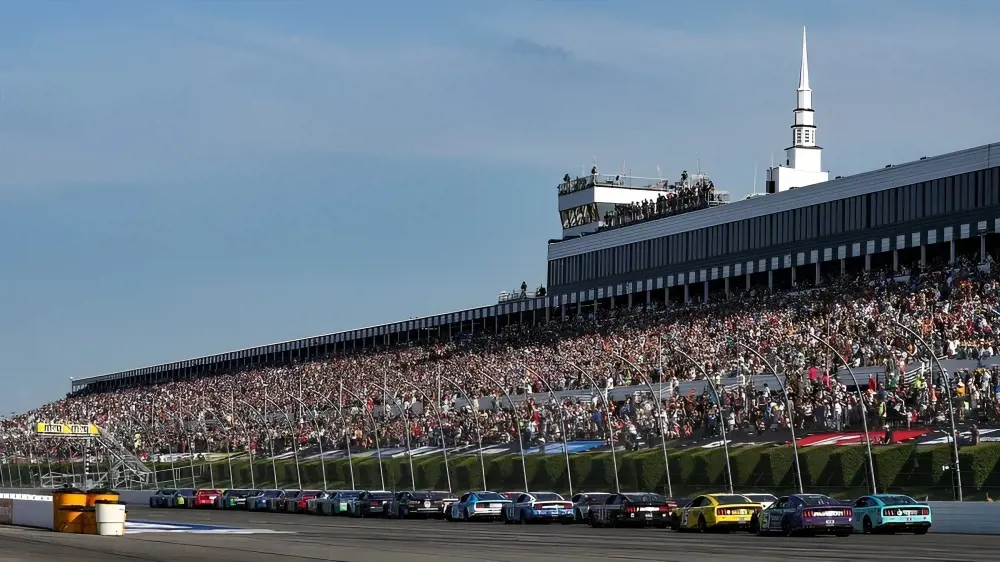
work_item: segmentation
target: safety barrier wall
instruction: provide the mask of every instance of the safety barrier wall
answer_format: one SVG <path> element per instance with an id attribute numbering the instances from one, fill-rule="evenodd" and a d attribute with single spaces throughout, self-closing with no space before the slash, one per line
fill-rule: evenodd
<path id="1" fill-rule="evenodd" d="M 961 534 L 1000 535 L 1000 503 L 933 501 L 930 504 L 933 518 L 932 533 Z M 25 493 L 0 493 L 0 524 L 7 524 L 52 529 L 52 505 L 51 490 L 21 490 Z M 146 506 L 153 491 L 120 491 L 120 499 L 128 505 Z"/>
<path id="2" fill-rule="evenodd" d="M 52 530 L 53 516 L 52 497 L 38 494 L 4 493 L 0 495 L 0 524 L 48 529 Z"/>

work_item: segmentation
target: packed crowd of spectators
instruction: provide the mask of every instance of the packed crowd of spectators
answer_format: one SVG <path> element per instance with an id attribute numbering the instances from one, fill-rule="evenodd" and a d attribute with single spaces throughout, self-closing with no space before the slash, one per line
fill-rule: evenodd
<path id="1" fill-rule="evenodd" d="M 974 359 L 986 366 L 1000 348 L 997 331 L 1000 277 L 963 260 L 953 265 L 915 271 L 905 277 L 871 273 L 836 280 L 816 289 L 783 293 L 751 292 L 710 303 L 606 309 L 564 321 L 512 326 L 498 333 L 466 334 L 449 341 L 365 351 L 318 361 L 97 393 L 83 392 L 0 421 L 3 455 L 79 455 L 72 443 L 32 440 L 33 422 L 96 423 L 143 459 L 156 454 L 223 452 L 277 453 L 321 443 L 326 450 L 382 446 L 439 445 L 442 430 L 448 445 L 513 443 L 519 434 L 530 444 L 572 440 L 614 440 L 627 446 L 658 442 L 661 430 L 670 438 L 715 436 L 723 423 L 730 432 L 762 433 L 795 425 L 803 429 L 859 429 L 863 410 L 874 428 L 945 424 L 948 401 L 945 382 L 937 371 L 905 368 L 928 356 L 917 341 L 893 324 L 896 319 L 920 334 L 939 358 Z M 988 366 L 949 374 L 960 419 L 982 423 L 1000 420 L 1000 370 Z M 826 339 L 852 368 L 877 367 L 881 375 L 860 379 L 860 397 L 836 356 L 810 335 Z M 681 392 L 681 384 L 707 375 L 721 391 Z M 605 406 L 608 390 L 631 386 L 633 391 Z M 654 396 L 641 383 L 665 389 Z M 571 398 L 554 396 L 561 391 L 574 391 Z M 767 388 L 752 384 L 767 376 Z"/>

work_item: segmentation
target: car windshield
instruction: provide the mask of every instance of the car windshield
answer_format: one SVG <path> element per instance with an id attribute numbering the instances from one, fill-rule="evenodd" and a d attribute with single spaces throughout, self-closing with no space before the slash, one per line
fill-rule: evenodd
<path id="1" fill-rule="evenodd" d="M 502 495 L 498 493 L 492 492 L 481 492 L 476 494 L 479 500 L 503 500 L 508 499 Z"/>
<path id="2" fill-rule="evenodd" d="M 193 489 L 183 489 L 178 492 L 182 495 L 193 495 L 197 492 Z"/>
<path id="3" fill-rule="evenodd" d="M 746 497 L 741 495 L 727 495 L 720 495 L 712 496 L 722 505 L 736 504 L 740 504 L 757 503 L 750 500 Z"/>
<path id="4" fill-rule="evenodd" d="M 890 496 L 881 496 L 880 498 L 883 503 L 888 506 L 905 505 L 913 505 L 917 503 L 916 501 L 911 498 L 907 496 L 899 495 L 894 495 Z"/>
<path id="5" fill-rule="evenodd" d="M 246 497 L 260 495 L 263 493 L 261 490 L 246 490 L 241 493 L 240 496 L 244 496 Z"/>
<path id="6" fill-rule="evenodd" d="M 428 498 L 433 499 L 443 499 L 453 497 L 453 494 L 446 492 L 427 492 L 426 494 Z"/>
<path id="7" fill-rule="evenodd" d="M 625 494 L 625 496 L 629 501 L 639 503 L 666 503 L 667 499 L 663 496 L 658 494 L 643 494 Z"/>
<path id="8" fill-rule="evenodd" d="M 432 498 L 431 494 L 427 492 L 409 492 L 409 495 L 414 499 L 421 500 L 428 499 Z"/>
<path id="9" fill-rule="evenodd" d="M 536 501 L 561 501 L 565 499 L 562 496 L 556 493 L 537 493 L 539 494 L 534 494 Z"/>
<path id="10" fill-rule="evenodd" d="M 279 490 L 269 490 L 264 493 L 264 497 L 271 498 L 275 498 L 280 496 L 282 492 Z"/>
<path id="11" fill-rule="evenodd" d="M 394 495 L 390 492 L 377 492 L 369 494 L 369 498 L 376 499 L 392 499 Z"/>
<path id="12" fill-rule="evenodd" d="M 294 491 L 286 491 L 285 493 L 285 497 L 288 498 L 295 498 L 299 497 L 302 493 L 301 491 L 296 490 Z"/>
<path id="13" fill-rule="evenodd" d="M 801 495 L 799 497 L 805 506 L 840 506 L 842 502 L 829 497 L 821 495 Z"/>
<path id="14" fill-rule="evenodd" d="M 343 491 L 337 493 L 335 497 L 340 498 L 346 499 L 355 498 L 359 497 L 361 493 L 360 491 Z"/>
<path id="15" fill-rule="evenodd" d="M 160 493 L 162 495 L 172 495 L 178 492 L 174 489 L 167 489 L 165 490 L 161 490 Z"/>

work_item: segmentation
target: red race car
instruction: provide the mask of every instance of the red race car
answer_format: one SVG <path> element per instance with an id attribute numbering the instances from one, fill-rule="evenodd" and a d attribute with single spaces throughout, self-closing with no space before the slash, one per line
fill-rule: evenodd
<path id="1" fill-rule="evenodd" d="M 217 499 L 222 495 L 222 491 L 217 489 L 198 489 L 195 495 L 193 503 L 193 507 L 198 508 L 215 508 Z"/>

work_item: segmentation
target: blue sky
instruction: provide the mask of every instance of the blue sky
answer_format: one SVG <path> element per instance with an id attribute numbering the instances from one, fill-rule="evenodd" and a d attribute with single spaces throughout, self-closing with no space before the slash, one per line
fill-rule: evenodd
<path id="1" fill-rule="evenodd" d="M 559 234 L 554 187 L 563 174 L 597 161 L 605 169 L 619 169 L 624 157 L 632 174 L 652 176 L 658 164 L 670 178 L 698 165 L 733 194 L 750 193 L 755 163 L 762 171 L 789 141 L 802 24 L 809 25 L 811 79 L 826 167 L 839 176 L 999 140 L 997 51 L 992 44 L 1000 9 L 991 2 L 865 2 L 807 3 L 558 1 L 326 2 L 245 0 L 222 2 L 3 2 L 0 20 L 0 381 L 0 413 L 31 408 L 65 394 L 70 376 L 83 377 L 250 346 L 490 303 L 499 291 L 544 280 L 545 241 Z"/>

